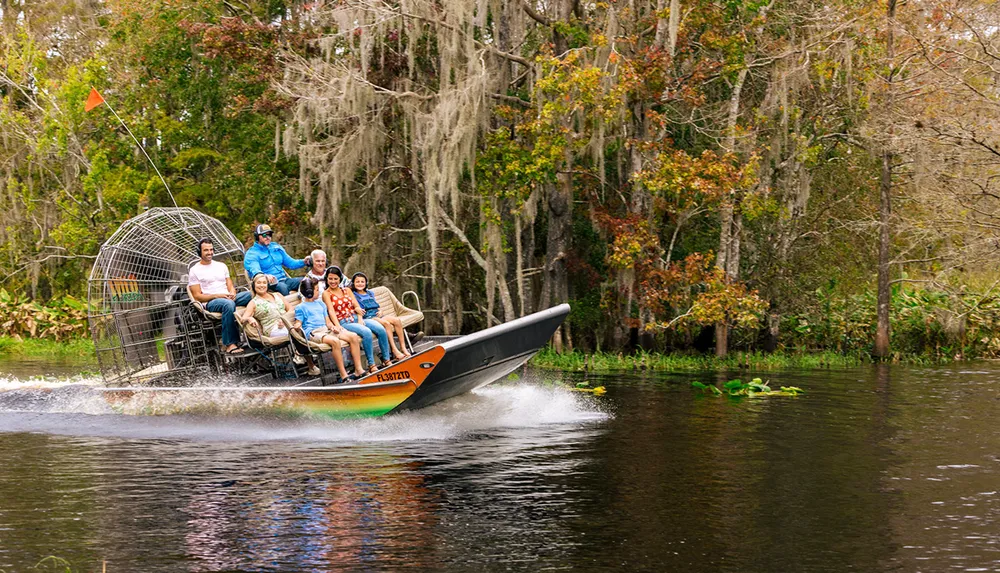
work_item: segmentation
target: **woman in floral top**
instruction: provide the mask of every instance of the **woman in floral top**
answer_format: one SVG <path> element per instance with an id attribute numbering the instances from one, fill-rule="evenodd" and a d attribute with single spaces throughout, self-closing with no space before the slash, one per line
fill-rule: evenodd
<path id="1" fill-rule="evenodd" d="M 288 336 L 288 331 L 280 321 L 281 315 L 285 312 L 286 308 L 284 299 L 280 293 L 268 291 L 269 284 L 267 275 L 263 273 L 257 273 L 251 280 L 254 297 L 248 304 L 242 315 L 243 322 L 256 325 L 263 336 L 276 337 Z M 307 355 L 308 375 L 320 375 L 320 370 Z"/>
<path id="2" fill-rule="evenodd" d="M 339 286 L 343 279 L 343 273 L 339 267 L 333 266 L 327 269 L 327 282 L 328 287 L 323 293 L 322 298 L 328 309 L 330 316 L 342 327 L 360 336 L 362 340 L 362 346 L 369 364 L 369 372 L 374 372 L 376 368 L 374 360 L 373 341 L 377 337 L 382 354 L 383 362 L 387 365 L 392 363 L 392 359 L 387 332 L 380 324 L 371 320 L 364 320 L 364 311 L 359 305 L 350 289 L 343 288 Z"/>
<path id="3" fill-rule="evenodd" d="M 254 298 L 247 304 L 247 308 L 243 312 L 243 322 L 257 325 L 262 335 L 275 337 L 282 336 L 288 336 L 288 331 L 281 323 L 281 316 L 285 311 L 285 300 L 281 295 L 268 291 L 267 275 L 263 273 L 257 273 L 250 282 L 253 287 Z"/>
<path id="4" fill-rule="evenodd" d="M 266 274 L 258 273 L 251 281 L 254 297 L 248 304 L 242 315 L 242 321 L 257 325 L 263 335 L 271 337 L 285 336 L 289 333 L 280 322 L 280 317 L 286 310 L 283 296 L 268 291 L 268 280 Z"/>

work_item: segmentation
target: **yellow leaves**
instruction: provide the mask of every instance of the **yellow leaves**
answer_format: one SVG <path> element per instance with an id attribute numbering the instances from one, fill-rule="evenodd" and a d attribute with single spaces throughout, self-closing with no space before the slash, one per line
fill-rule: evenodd
<path id="1" fill-rule="evenodd" d="M 708 325 L 722 322 L 733 323 L 745 328 L 754 328 L 758 325 L 760 317 L 767 308 L 767 302 L 760 297 L 756 291 L 750 290 L 743 283 L 730 280 L 722 270 L 714 267 L 711 255 L 694 254 L 681 261 L 673 262 L 667 270 L 649 273 L 649 278 L 641 283 L 644 302 L 655 313 L 651 329 L 677 328 L 686 325 Z"/>
<path id="2" fill-rule="evenodd" d="M 598 121 L 611 121 L 618 113 L 623 101 L 621 89 L 603 70 L 590 64 L 584 56 L 584 50 L 573 50 L 561 59 L 550 56 L 540 56 L 537 60 L 542 66 L 542 73 L 536 82 L 534 98 L 540 103 L 538 118 L 553 128 L 559 127 L 566 128 L 575 123 L 571 135 L 579 134 L 579 138 L 569 137 L 573 140 L 589 137 L 585 132 L 594 127 Z"/>
<path id="3" fill-rule="evenodd" d="M 706 201 L 717 200 L 724 195 L 737 188 L 748 188 L 756 178 L 755 161 L 750 161 L 738 166 L 735 155 L 729 154 L 720 155 L 714 152 L 706 150 L 699 156 L 694 157 L 681 150 L 667 149 L 656 154 L 647 168 L 637 174 L 637 178 L 652 194 L 670 199 L 679 206 Z"/>
<path id="4" fill-rule="evenodd" d="M 743 328 L 757 328 L 761 314 L 767 309 L 767 303 L 754 291 L 749 291 L 743 283 L 727 281 L 722 269 L 716 269 L 711 281 L 706 285 L 706 290 L 695 297 L 689 313 L 691 322 L 702 325 L 707 325 L 721 322 L 734 323 Z"/>
<path id="5" fill-rule="evenodd" d="M 651 230 L 648 222 L 644 220 L 637 221 L 629 219 L 621 222 L 613 230 L 614 236 L 606 259 L 610 267 L 621 270 L 634 268 L 641 260 L 648 258 L 645 253 L 655 254 L 659 247 L 659 240 L 655 233 Z"/>
<path id="6" fill-rule="evenodd" d="M 623 269 L 632 267 L 642 251 L 642 247 L 638 239 L 633 236 L 627 235 L 622 235 L 615 238 L 612 243 L 610 251 L 607 258 L 610 266 L 617 269 Z"/>

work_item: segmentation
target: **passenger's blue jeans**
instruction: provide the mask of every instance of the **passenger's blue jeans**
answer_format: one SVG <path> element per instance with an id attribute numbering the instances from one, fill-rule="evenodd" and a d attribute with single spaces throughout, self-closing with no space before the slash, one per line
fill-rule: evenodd
<path id="1" fill-rule="evenodd" d="M 370 329 L 377 339 L 382 353 L 383 361 L 387 361 L 391 359 L 391 354 L 387 332 L 383 326 L 375 320 L 369 319 L 365 319 L 364 324 Z"/>
<path id="2" fill-rule="evenodd" d="M 269 286 L 269 290 L 280 292 L 284 296 L 290 294 L 290 292 L 298 290 L 301 281 L 301 277 L 288 277 L 279 280 L 274 284 Z"/>
<path id="3" fill-rule="evenodd" d="M 253 293 L 249 291 L 242 291 L 237 293 L 235 300 L 235 307 L 243 307 L 247 306 L 253 297 Z"/>
<path id="4" fill-rule="evenodd" d="M 370 366 L 374 364 L 373 345 L 373 334 L 371 330 L 364 325 L 357 322 L 340 321 L 340 326 L 349 331 L 359 335 L 362 339 L 361 344 L 369 365 Z"/>
<path id="5" fill-rule="evenodd" d="M 237 344 L 239 341 L 239 331 L 234 316 L 236 305 L 234 301 L 227 298 L 217 298 L 210 301 L 204 305 L 206 309 L 211 312 L 218 312 L 222 314 L 222 341 L 223 345 Z"/>

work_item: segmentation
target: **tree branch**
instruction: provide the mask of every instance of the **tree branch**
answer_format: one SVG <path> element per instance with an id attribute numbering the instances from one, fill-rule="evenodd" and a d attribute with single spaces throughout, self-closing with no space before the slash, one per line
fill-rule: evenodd
<path id="1" fill-rule="evenodd" d="M 530 108 L 531 106 L 530 102 L 525 101 L 517 97 L 498 93 L 490 93 L 489 96 L 495 99 L 506 102 L 518 105 L 526 108 Z"/>
<path id="2" fill-rule="evenodd" d="M 473 259 L 482 269 L 487 270 L 487 263 L 485 259 L 472 244 L 465 234 L 448 215 L 445 210 L 441 210 L 439 214 L 442 218 L 450 230 L 458 237 L 461 242 L 467 246 Z"/>
<path id="3" fill-rule="evenodd" d="M 547 17 L 536 10 L 531 6 L 528 0 L 521 0 L 521 7 L 527 15 L 542 25 L 547 27 L 551 27 L 552 23 Z"/>

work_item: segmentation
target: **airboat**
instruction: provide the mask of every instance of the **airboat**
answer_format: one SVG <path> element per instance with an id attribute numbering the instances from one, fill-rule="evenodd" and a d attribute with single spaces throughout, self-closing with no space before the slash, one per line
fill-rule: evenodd
<path id="1" fill-rule="evenodd" d="M 249 352 L 234 356 L 220 351 L 218 318 L 191 298 L 186 286 L 189 268 L 198 261 L 196 245 L 201 238 L 210 238 L 215 248 L 215 260 L 228 265 L 235 284 L 241 289 L 249 288 L 243 265 L 244 246 L 221 222 L 191 208 L 152 208 L 125 222 L 101 247 L 88 282 L 88 321 L 104 385 L 97 389 L 113 407 L 141 400 L 185 399 L 186 395 L 232 394 L 273 407 L 337 418 L 373 416 L 425 407 L 496 381 L 520 367 L 549 340 L 571 309 L 564 304 L 464 336 L 430 336 L 408 343 L 413 356 L 350 383 L 340 382 L 329 353 L 342 350 L 308 341 L 298 329 L 290 329 L 289 336 L 274 339 L 261 335 L 248 325 L 241 325 Z M 405 306 L 390 290 L 380 286 L 376 293 L 382 308 L 401 317 L 405 325 L 418 325 L 423 319 L 418 296 L 410 291 L 415 308 Z M 307 376 L 301 358 L 311 354 L 322 370 L 319 376 Z M 295 293 L 285 299 L 294 304 Z"/>

